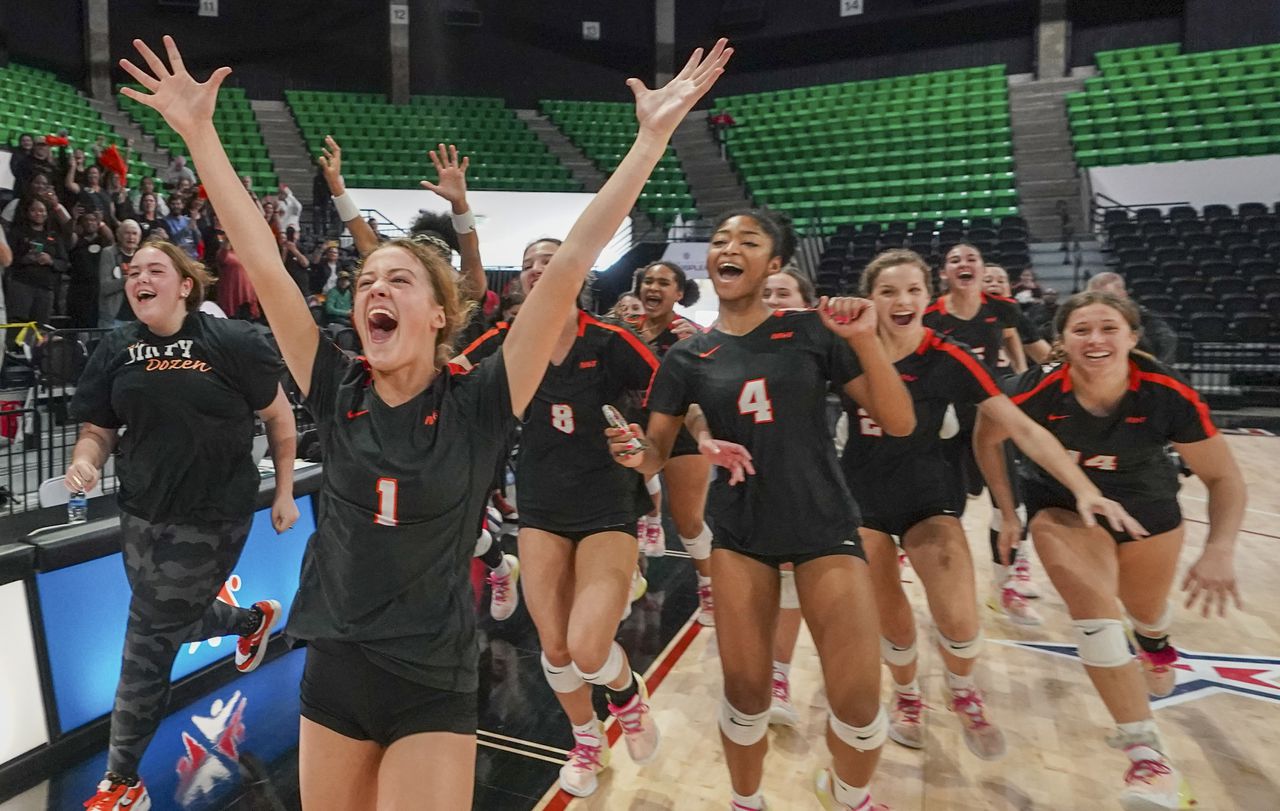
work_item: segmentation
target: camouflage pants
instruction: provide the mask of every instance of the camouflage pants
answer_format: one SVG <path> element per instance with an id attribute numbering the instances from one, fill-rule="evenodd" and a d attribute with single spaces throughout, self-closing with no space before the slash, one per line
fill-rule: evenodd
<path id="1" fill-rule="evenodd" d="M 251 634 L 261 621 L 257 611 L 232 606 L 215 599 L 239 558 L 253 517 L 212 526 L 156 524 L 121 513 L 123 562 L 132 591 L 120 676 L 112 712 L 108 768 L 121 776 L 134 777 L 143 753 L 163 718 L 169 696 L 171 667 L 182 644 L 221 636 Z"/>

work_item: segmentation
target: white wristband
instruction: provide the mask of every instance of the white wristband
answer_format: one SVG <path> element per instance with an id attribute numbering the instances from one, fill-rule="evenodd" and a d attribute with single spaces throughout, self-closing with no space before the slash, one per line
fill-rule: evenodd
<path id="1" fill-rule="evenodd" d="M 360 218 L 360 212 L 358 206 L 348 193 L 344 192 L 343 194 L 333 197 L 332 200 L 341 221 L 347 222 Z"/>
<path id="2" fill-rule="evenodd" d="M 451 214 L 451 219 L 455 232 L 459 235 L 469 234 L 475 232 L 476 220 L 474 214 L 469 208 L 467 211 L 461 214 Z"/>

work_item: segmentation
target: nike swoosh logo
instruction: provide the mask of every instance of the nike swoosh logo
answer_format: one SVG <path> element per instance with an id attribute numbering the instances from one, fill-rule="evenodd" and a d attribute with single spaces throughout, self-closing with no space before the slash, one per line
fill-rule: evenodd
<path id="1" fill-rule="evenodd" d="M 842 544 L 848 546 L 856 546 L 857 544 L 855 541 L 851 540 L 846 540 L 842 542 Z"/>
<path id="2" fill-rule="evenodd" d="M 1090 631 L 1086 631 L 1082 632 L 1087 636 L 1091 636 L 1101 632 L 1106 629 L 1097 629 Z"/>
<path id="3" fill-rule="evenodd" d="M 750 727 L 750 724 L 746 724 L 739 722 L 736 718 L 730 717 L 730 721 L 735 725 L 745 727 Z"/>
<path id="4" fill-rule="evenodd" d="M 699 358 L 708 358 L 717 351 L 723 345 L 717 345 L 709 350 L 703 353 L 699 353 Z"/>
<path id="5" fill-rule="evenodd" d="M 347 414 L 347 419 L 354 419 L 358 417 L 368 413 L 367 408 L 366 410 L 354 411 L 349 410 Z"/>
<path id="6" fill-rule="evenodd" d="M 1047 416 L 1049 421 L 1056 421 L 1066 419 L 1071 415 L 1055 415 L 1051 414 Z"/>

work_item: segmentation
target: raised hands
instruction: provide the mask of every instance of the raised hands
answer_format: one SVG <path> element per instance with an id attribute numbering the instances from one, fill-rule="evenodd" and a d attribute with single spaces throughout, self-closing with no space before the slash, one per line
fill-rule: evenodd
<path id="1" fill-rule="evenodd" d="M 640 128 L 666 138 L 672 134 L 692 107 L 711 87 L 723 72 L 723 68 L 733 53 L 733 48 L 727 46 L 727 40 L 721 38 L 706 56 L 701 48 L 695 50 L 682 70 L 662 88 L 648 89 L 641 80 L 633 78 L 626 81 L 635 96 L 636 115 Z"/>
<path id="2" fill-rule="evenodd" d="M 336 197 L 345 193 L 345 182 L 341 172 L 342 165 L 341 148 L 331 135 L 325 135 L 325 145 L 322 149 L 322 154 L 317 159 L 332 195 Z"/>
<path id="3" fill-rule="evenodd" d="M 150 69 L 146 71 L 126 59 L 120 60 L 120 66 L 150 92 L 145 93 L 126 87 L 121 90 L 122 94 L 157 111 L 175 132 L 186 140 L 203 126 L 211 125 L 219 88 L 232 69 L 228 67 L 221 67 L 215 70 L 205 82 L 198 82 L 188 72 L 172 37 L 165 35 L 163 40 L 169 63 L 169 67 L 141 39 L 134 39 L 133 44 Z"/>
<path id="4" fill-rule="evenodd" d="M 876 318 L 873 303 L 866 299 L 850 297 L 835 297 L 829 298 L 824 296 L 818 303 L 817 311 L 825 327 L 847 341 L 862 337 L 874 336 L 876 331 Z"/>
<path id="5" fill-rule="evenodd" d="M 437 181 L 433 183 L 427 180 L 421 180 L 421 187 L 433 192 L 449 202 L 457 209 L 466 210 L 466 173 L 469 167 L 469 157 L 465 156 L 459 160 L 457 146 L 450 144 L 447 148 L 442 142 L 436 149 L 427 152 L 437 172 Z"/>

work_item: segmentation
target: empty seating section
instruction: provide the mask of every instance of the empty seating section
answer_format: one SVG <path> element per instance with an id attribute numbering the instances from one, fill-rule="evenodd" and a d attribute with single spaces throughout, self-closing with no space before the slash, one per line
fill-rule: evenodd
<path id="1" fill-rule="evenodd" d="M 288 91 L 285 95 L 311 155 L 320 155 L 326 134 L 333 136 L 343 150 L 344 176 L 349 186 L 372 188 L 418 188 L 420 179 L 435 177 L 427 152 L 439 143 L 456 144 L 462 154 L 469 156 L 468 186 L 473 189 L 502 189 L 536 191 L 580 191 L 581 186 L 500 98 L 437 96 L 414 96 L 408 105 L 390 105 L 383 94 Z"/>
<path id="2" fill-rule="evenodd" d="M 256 191 L 274 190 L 277 179 L 248 97 L 243 89 L 224 85 L 219 91 L 214 120 L 225 149 L 232 163 L 240 174 L 252 176 Z M 162 119 L 155 110 L 123 96 L 119 97 L 121 108 L 133 118 L 143 130 L 154 137 L 158 146 L 174 154 L 190 155 L 181 139 Z"/>
<path id="3" fill-rule="evenodd" d="M 623 103 L 586 101 L 545 100 L 540 102 L 541 111 L 603 172 L 612 174 L 634 140 L 637 128 L 633 103 Z M 697 211 L 684 172 L 672 147 L 665 153 L 640 196 L 637 207 L 662 224 L 667 225 L 679 214 L 686 219 L 697 217 Z"/>
<path id="4" fill-rule="evenodd" d="M 1236 210 L 1224 205 L 1210 205 L 1200 211 L 1188 206 L 1172 207 L 1167 213 L 1158 208 L 1141 208 L 1131 213 L 1123 209 L 1109 209 L 1103 217 L 1107 244 L 1136 301 L 1167 318 L 1179 332 L 1198 343 L 1233 339 L 1248 342 L 1280 341 L 1280 202 L 1273 208 L 1261 203 L 1243 203 Z"/>
<path id="5" fill-rule="evenodd" d="M 16 64 L 0 69 L 0 133 L 5 143 L 16 145 L 21 134 L 46 135 L 65 129 L 73 147 L 89 149 L 100 136 L 110 144 L 120 140 L 101 116 L 73 87 L 60 81 L 51 73 Z M 139 158 L 135 157 L 130 161 L 128 181 L 131 186 L 139 177 L 154 174 L 154 170 Z"/>
<path id="6" fill-rule="evenodd" d="M 1085 91 L 1067 96 L 1068 115 L 1078 162 L 1085 167 L 1268 154 L 1280 152 L 1280 44 L 1181 55 L 1176 44 L 1102 52 L 1096 57 L 1102 75 L 1085 80 Z"/>
<path id="7" fill-rule="evenodd" d="M 728 152 L 756 203 L 790 212 L 800 229 L 819 227 L 831 234 L 837 224 L 1014 216 L 1017 212 L 1007 83 L 1003 65 L 717 98 L 716 109 L 730 114 L 738 124 L 728 131 Z"/>

